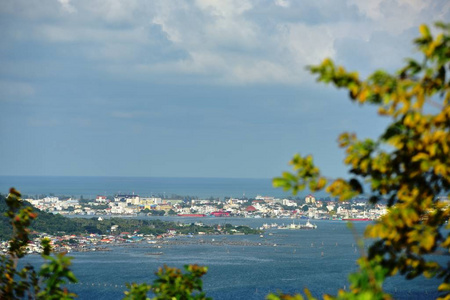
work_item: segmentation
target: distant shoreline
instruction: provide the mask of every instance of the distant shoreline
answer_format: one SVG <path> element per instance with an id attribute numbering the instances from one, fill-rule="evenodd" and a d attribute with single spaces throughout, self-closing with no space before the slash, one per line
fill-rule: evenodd
<path id="1" fill-rule="evenodd" d="M 221 198 L 228 197 L 238 198 L 243 196 L 252 197 L 259 195 L 272 196 L 281 198 L 291 196 L 291 194 L 272 187 L 272 178 L 224 178 L 216 177 L 212 178 L 190 177 L 137 177 L 115 176 L 38 176 L 0 175 L 0 193 L 7 194 L 10 187 L 15 187 L 24 195 L 46 195 L 69 196 L 95 198 L 96 195 L 114 195 L 120 193 L 137 194 L 141 196 L 162 195 L 169 197 L 173 195 L 189 196 L 204 199 L 211 197 L 217 197 Z M 297 196 L 306 195 L 310 192 L 306 190 L 302 192 Z M 320 197 L 329 196 L 325 193 L 316 193 Z"/>

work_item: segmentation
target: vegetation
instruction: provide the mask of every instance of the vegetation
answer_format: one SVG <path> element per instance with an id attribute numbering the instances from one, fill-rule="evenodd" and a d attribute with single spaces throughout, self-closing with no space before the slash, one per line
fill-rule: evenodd
<path id="1" fill-rule="evenodd" d="M 207 267 L 204 267 L 196 265 L 186 265 L 185 268 L 188 273 L 184 274 L 178 269 L 165 266 L 156 272 L 157 278 L 152 285 L 144 283 L 140 284 L 127 284 L 129 291 L 125 292 L 126 297 L 123 299 L 149 299 L 147 295 L 149 291 L 153 291 L 155 294 L 154 300 L 178 299 L 183 300 L 205 300 L 212 299 L 206 297 L 204 292 L 202 292 L 202 282 L 200 278 L 207 272 Z"/>
<path id="2" fill-rule="evenodd" d="M 450 24 L 437 23 L 436 27 L 442 32 L 437 37 L 432 36 L 428 27 L 424 25 L 420 26 L 420 37 L 414 41 L 418 49 L 425 56 L 422 62 L 408 58 L 406 66 L 393 75 L 382 71 L 377 71 L 362 81 L 356 72 L 349 72 L 327 59 L 321 65 L 309 67 L 311 72 L 318 75 L 318 81 L 333 84 L 337 87 L 347 89 L 352 100 L 362 105 L 368 103 L 378 106 L 378 113 L 391 119 L 391 123 L 377 140 L 367 139 L 361 140 L 351 133 L 342 133 L 339 138 L 339 145 L 346 150 L 345 164 L 349 166 L 352 178 L 348 180 L 342 178 L 331 180 L 323 176 L 313 162 L 312 156 L 296 156 L 290 161 L 295 173 L 286 172 L 273 181 L 274 185 L 296 193 L 308 186 L 313 191 L 325 190 L 344 201 L 364 193 L 363 186 L 370 186 L 370 202 L 375 203 L 387 198 L 390 212 L 366 230 L 365 237 L 376 239 L 369 249 L 368 254 L 359 260 L 360 272 L 350 275 L 351 287 L 350 291 L 341 290 L 336 297 L 326 296 L 325 298 L 351 299 L 362 297 L 366 299 L 387 299 L 391 296 L 383 292 L 382 285 L 385 277 L 399 273 L 409 279 L 421 276 L 442 278 L 442 283 L 438 288 L 442 293 L 442 299 L 450 299 L 450 265 L 440 265 L 430 254 L 443 249 L 448 253 L 450 246 L 449 224 L 450 208 L 448 201 L 450 186 L 450 84 L 448 77 L 450 62 Z"/>
<path id="3" fill-rule="evenodd" d="M 65 253 L 60 253 L 54 256 L 50 256 L 51 251 L 50 240 L 44 238 L 41 242 L 43 246 L 42 256 L 46 261 L 37 272 L 32 265 L 28 265 L 18 271 L 17 266 L 18 260 L 25 255 L 24 251 L 26 246 L 30 241 L 29 236 L 30 232 L 29 228 L 31 221 L 35 219 L 37 214 L 33 212 L 32 207 L 23 207 L 21 202 L 20 195 L 15 189 L 11 189 L 9 196 L 6 199 L 7 209 L 5 214 L 8 218 L 13 229 L 13 235 L 10 241 L 7 255 L 1 256 L 0 267 L 0 299 L 19 299 L 23 298 L 36 299 L 73 299 L 75 295 L 62 286 L 68 282 L 77 282 L 76 278 L 69 268 L 71 263 L 71 259 L 65 256 Z"/>

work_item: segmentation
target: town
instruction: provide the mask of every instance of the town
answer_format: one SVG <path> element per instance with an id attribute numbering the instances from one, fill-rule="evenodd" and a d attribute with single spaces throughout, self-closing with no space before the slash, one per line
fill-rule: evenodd
<path id="1" fill-rule="evenodd" d="M 156 216 L 191 216 L 200 217 L 207 216 L 226 217 L 230 216 L 252 218 L 298 218 L 344 220 L 352 219 L 375 220 L 387 213 L 387 204 L 371 204 L 364 198 L 357 198 L 347 202 L 340 202 L 329 197 L 317 199 L 311 194 L 293 199 L 281 199 L 273 197 L 259 195 L 254 198 L 236 198 L 226 197 L 221 200 L 217 198 L 201 199 L 189 197 L 178 197 L 166 198 L 162 195 L 149 197 L 141 197 L 132 193 L 130 194 L 118 194 L 114 196 L 99 195 L 92 199 L 50 196 L 25 199 L 38 209 L 55 214 L 68 215 L 81 215 L 102 216 L 106 215 L 129 216 L 143 215 Z"/>

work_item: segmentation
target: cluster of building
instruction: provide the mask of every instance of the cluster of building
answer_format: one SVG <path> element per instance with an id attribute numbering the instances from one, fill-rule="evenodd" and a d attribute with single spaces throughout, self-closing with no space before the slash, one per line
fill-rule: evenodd
<path id="1" fill-rule="evenodd" d="M 312 195 L 308 195 L 302 199 L 283 199 L 265 196 L 257 196 L 251 199 L 245 198 L 205 199 L 186 200 L 178 199 L 167 199 L 156 197 L 143 197 L 133 194 L 119 194 L 112 197 L 100 195 L 91 200 L 85 200 L 69 198 L 63 199 L 56 197 L 47 197 L 40 199 L 26 199 L 34 206 L 44 211 L 66 215 L 70 214 L 77 215 L 135 215 L 139 214 L 176 215 L 209 215 L 218 216 L 265 217 L 279 218 L 286 217 L 303 217 L 311 219 L 340 219 L 359 218 L 376 219 L 387 213 L 387 207 L 383 204 L 370 205 L 365 199 L 354 199 L 348 202 L 340 202 L 329 199 L 317 199 Z"/>

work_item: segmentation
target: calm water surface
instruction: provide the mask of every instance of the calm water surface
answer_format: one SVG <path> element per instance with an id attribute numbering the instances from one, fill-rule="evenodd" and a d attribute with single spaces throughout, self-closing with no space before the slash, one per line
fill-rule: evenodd
<path id="1" fill-rule="evenodd" d="M 155 277 L 153 273 L 164 264 L 180 268 L 184 265 L 195 263 L 209 267 L 208 273 L 204 277 L 204 289 L 208 295 L 216 299 L 264 299 L 268 292 L 282 291 L 286 293 L 301 292 L 306 286 L 317 296 L 327 293 L 335 293 L 338 288 L 348 288 L 347 275 L 357 268 L 355 261 L 361 255 L 356 247 L 355 236 L 347 227 L 345 222 L 335 221 L 317 221 L 318 230 L 268 230 L 262 239 L 259 235 L 237 236 L 206 236 L 190 238 L 176 238 L 176 245 L 163 245 L 161 249 L 155 249 L 149 244 L 137 244 L 124 247 L 112 247 L 110 252 L 73 253 L 74 260 L 73 269 L 80 282 L 69 285 L 70 289 L 78 294 L 80 299 L 122 299 L 125 288 L 124 282 L 151 282 Z M 394 294 L 397 299 L 430 299 L 436 297 L 435 290 L 436 282 L 423 279 L 411 281 L 405 281 L 400 278 L 392 278 L 385 285 L 386 290 Z M 174 220 L 184 222 L 200 221 L 206 224 L 219 223 L 243 224 L 255 227 L 260 226 L 264 223 L 291 223 L 290 219 L 199 218 L 199 219 L 168 217 L 162 220 Z M 356 235 L 362 232 L 367 223 L 355 223 Z M 160 256 L 146 255 L 147 252 L 164 252 Z M 30 256 L 29 260 L 36 262 L 40 260 L 37 256 Z"/>

